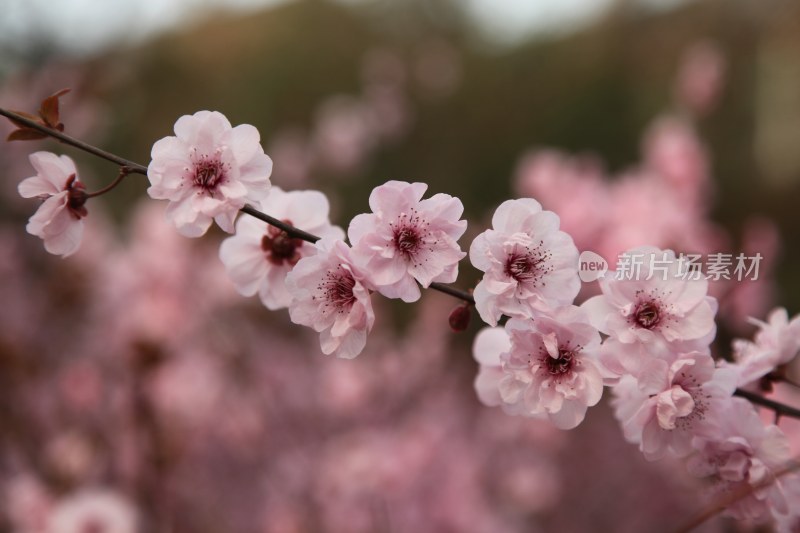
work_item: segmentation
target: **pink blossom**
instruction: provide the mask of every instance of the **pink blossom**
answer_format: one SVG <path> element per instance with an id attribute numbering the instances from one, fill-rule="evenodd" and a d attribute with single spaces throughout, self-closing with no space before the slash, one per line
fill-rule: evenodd
<path id="1" fill-rule="evenodd" d="M 323 353 L 336 355 L 341 358 L 354 358 L 362 351 L 366 343 L 366 338 L 374 323 L 374 315 L 364 273 L 354 264 L 349 247 L 341 240 L 326 238 L 316 242 L 317 253 L 301 259 L 286 277 L 286 286 L 293 299 L 289 307 L 290 319 L 297 324 L 309 326 L 321 334 L 321 346 Z"/>
<path id="2" fill-rule="evenodd" d="M 546 309 L 571 304 L 580 289 L 580 281 L 578 277 L 578 251 L 569 235 L 559 230 L 559 218 L 554 213 L 542 210 L 540 204 L 531 198 L 506 201 L 500 205 L 493 216 L 492 227 L 475 238 L 470 248 L 470 260 L 474 266 L 485 273 L 474 292 L 476 307 L 482 319 L 491 325 L 495 325 L 502 314 L 514 317 L 529 317 Z"/>
<path id="3" fill-rule="evenodd" d="M 726 403 L 726 411 L 718 418 L 711 438 L 694 438 L 692 445 L 699 452 L 690 458 L 688 465 L 689 471 L 695 476 L 709 478 L 714 482 L 714 493 L 720 495 L 740 490 L 753 491 L 727 507 L 725 514 L 740 520 L 763 520 L 771 511 L 777 514 L 789 513 L 786 490 L 787 479 L 777 476 L 788 464 L 791 457 L 789 443 L 780 429 L 775 425 L 764 426 L 752 405 L 748 401 L 738 398 L 733 398 Z"/>
<path id="4" fill-rule="evenodd" d="M 0 507 L 15 533 L 43 533 L 52 504 L 50 494 L 40 480 L 29 474 L 20 474 L 12 475 L 6 474 L 5 485 L 2 492 L 3 498 Z"/>
<path id="5" fill-rule="evenodd" d="M 291 302 L 291 296 L 285 286 L 284 281 L 286 276 L 300 259 L 317 251 L 312 244 L 301 239 L 289 237 L 287 233 L 252 217 L 241 217 L 236 224 L 236 234 L 224 240 L 220 248 L 220 258 L 239 292 L 246 297 L 258 293 L 264 305 L 272 310 L 288 307 Z M 260 210 L 303 230 L 322 237 L 344 238 L 344 231 L 329 222 L 329 204 L 327 198 L 319 191 L 299 191 L 285 192 L 273 186 L 267 198 L 257 205 Z"/>
<path id="6" fill-rule="evenodd" d="M 337 95 L 327 99 L 318 111 L 315 130 L 312 141 L 315 155 L 318 159 L 317 163 L 342 174 L 354 173 L 364 164 L 377 142 L 371 125 L 368 107 L 359 98 L 343 95 Z"/>
<path id="7" fill-rule="evenodd" d="M 733 344 L 733 352 L 735 364 L 729 365 L 737 371 L 739 378 L 738 385 L 744 385 L 750 383 L 766 375 L 780 366 L 788 363 L 794 359 L 800 351 L 800 315 L 793 317 L 790 322 L 786 308 L 777 308 L 770 312 L 767 323 L 752 318 L 751 321 L 759 327 L 759 331 L 755 334 L 754 342 L 741 339 L 735 340 Z"/>
<path id="8" fill-rule="evenodd" d="M 509 352 L 511 348 L 510 338 L 503 327 L 488 327 L 482 329 L 476 336 L 473 343 L 473 357 L 479 364 L 479 370 L 474 383 L 474 387 L 481 402 L 488 406 L 501 406 L 510 414 L 518 414 L 516 407 L 505 406 L 499 391 L 499 384 L 504 375 L 501 356 Z"/>
<path id="9" fill-rule="evenodd" d="M 134 533 L 138 531 L 136 511 L 126 499 L 112 491 L 96 489 L 90 489 L 68 496 L 56 503 L 48 520 L 47 533 L 84 533 L 88 531 L 101 531 L 105 533 Z"/>
<path id="10" fill-rule="evenodd" d="M 426 288 L 433 282 L 453 283 L 458 276 L 458 263 L 466 254 L 462 252 L 457 242 L 466 229 L 467 222 L 459 219 L 463 212 L 463 205 L 458 199 L 446 194 L 437 194 L 430 198 L 422 200 L 427 184 L 390 181 L 372 190 L 369 201 L 372 213 L 358 215 L 352 220 L 348 229 L 348 235 L 353 246 L 353 255 L 368 275 L 370 283 L 382 294 L 390 298 L 400 298 L 404 301 L 411 302 L 418 300 L 421 294 L 415 280 Z"/>
<path id="11" fill-rule="evenodd" d="M 560 429 L 572 429 L 582 421 L 588 407 L 596 404 L 602 396 L 603 382 L 600 366 L 596 359 L 601 338 L 578 307 L 570 306 L 557 310 L 552 317 L 541 315 L 534 320 L 524 319 L 511 319 L 506 326 L 508 341 L 504 340 L 497 329 L 488 329 L 476 340 L 474 353 L 481 366 L 476 388 L 482 401 L 489 405 L 502 405 L 508 414 L 522 414 L 528 416 L 546 415 Z M 497 353 L 507 341 L 510 345 L 505 352 Z"/>
<path id="12" fill-rule="evenodd" d="M 516 171 L 516 190 L 520 196 L 536 198 L 544 207 L 557 213 L 560 219 L 560 228 L 571 236 L 580 250 L 594 249 L 603 234 L 607 231 L 606 221 L 610 213 L 609 207 L 613 206 L 609 197 L 609 188 L 601 164 L 592 157 L 583 155 L 572 156 L 553 149 L 541 149 L 525 155 L 520 162 Z"/>
<path id="13" fill-rule="evenodd" d="M 58 156 L 49 152 L 40 151 L 30 155 L 29 160 L 37 172 L 37 176 L 29 177 L 20 183 L 18 189 L 21 196 L 27 198 L 36 197 L 45 200 L 30 219 L 26 229 L 30 234 L 43 238 L 46 251 L 53 254 L 67 256 L 73 254 L 80 245 L 84 227 L 83 218 L 88 214 L 85 205 L 87 198 L 84 185 L 77 178 L 77 171 L 74 163 L 67 155 Z"/>
<path id="14" fill-rule="evenodd" d="M 712 358 L 708 353 L 692 352 L 677 356 L 671 363 L 657 358 L 648 373 L 639 377 L 638 382 L 626 375 L 615 390 L 615 412 L 622 425 L 627 441 L 638 444 L 645 457 L 650 461 L 662 458 L 668 451 L 680 456 L 686 456 L 691 450 L 691 438 L 709 432 L 709 422 L 720 408 L 720 402 L 730 399 L 735 387 L 735 374 L 728 369 L 716 369 Z"/>
<path id="15" fill-rule="evenodd" d="M 606 334 L 624 344 L 644 344 L 649 345 L 690 341 L 696 341 L 700 350 L 712 340 L 716 330 L 714 319 L 716 311 L 716 300 L 707 295 L 708 282 L 704 279 L 694 279 L 681 273 L 674 253 L 670 250 L 662 251 L 652 247 L 641 247 L 626 252 L 632 264 L 639 264 L 640 268 L 607 273 L 600 281 L 602 294 L 588 300 L 582 305 L 588 312 L 593 325 Z"/>
<path id="16" fill-rule="evenodd" d="M 147 192 L 152 198 L 170 200 L 166 215 L 176 226 L 180 233 L 189 237 L 197 237 L 205 233 L 213 220 L 226 232 L 234 233 L 233 223 L 238 211 L 248 202 L 255 202 L 264 198 L 269 190 L 272 161 L 263 152 L 258 131 L 252 125 L 242 125 L 232 128 L 230 122 L 220 112 L 200 111 L 192 115 L 183 115 L 174 125 L 176 136 L 163 138 L 154 144 L 151 155 L 152 160 L 148 168 L 148 175 L 151 185 Z"/>
<path id="17" fill-rule="evenodd" d="M 695 44 L 687 50 L 682 59 L 676 82 L 675 91 L 678 102 L 684 105 L 691 111 L 699 115 L 704 115 L 712 109 L 718 100 L 724 81 L 726 66 L 725 58 L 718 48 L 711 42 L 700 42 Z"/>
<path id="18" fill-rule="evenodd" d="M 671 116 L 658 118 L 649 128 L 645 136 L 643 148 L 646 168 L 655 172 L 669 184 L 673 192 L 680 198 L 695 203 L 697 207 L 702 206 L 700 202 L 706 199 L 709 185 L 709 163 L 705 148 L 700 141 L 692 126 L 687 122 Z"/>

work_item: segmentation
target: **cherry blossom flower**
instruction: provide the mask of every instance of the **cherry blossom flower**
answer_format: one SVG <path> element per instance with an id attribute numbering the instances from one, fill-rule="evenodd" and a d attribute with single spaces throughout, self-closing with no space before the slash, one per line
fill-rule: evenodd
<path id="1" fill-rule="evenodd" d="M 176 136 L 165 137 L 154 144 L 151 155 L 152 160 L 148 168 L 148 175 L 151 185 L 147 192 L 152 198 L 170 200 L 166 215 L 175 225 L 180 233 L 188 237 L 197 237 L 205 233 L 214 219 L 225 232 L 233 233 L 236 214 L 247 202 L 256 202 L 264 198 L 269 190 L 272 161 L 262 150 L 258 131 L 252 125 L 242 125 L 232 128 L 230 122 L 220 112 L 200 111 L 192 115 L 183 115 L 174 125 Z"/>
<path id="2" fill-rule="evenodd" d="M 350 249 L 341 239 L 325 238 L 316 243 L 317 253 L 300 259 L 293 270 L 286 276 L 286 287 L 294 299 L 289 307 L 290 319 L 297 324 L 309 326 L 321 334 L 321 346 L 323 353 L 343 358 L 354 358 L 362 351 L 366 343 L 366 338 L 374 323 L 374 314 L 364 273 L 354 264 Z"/>
<path id="3" fill-rule="evenodd" d="M 21 196 L 27 198 L 37 197 L 45 200 L 30 219 L 26 229 L 31 234 L 43 239 L 45 249 L 50 253 L 66 257 L 74 253 L 80 246 L 84 228 L 83 218 L 88 214 L 85 204 L 88 197 L 83 184 L 78 179 L 75 164 L 67 155 L 58 156 L 49 152 L 40 151 L 30 155 L 29 159 L 38 174 L 23 180 L 19 185 L 18 190 Z"/>
<path id="4" fill-rule="evenodd" d="M 292 299 L 284 283 L 287 274 L 301 258 L 316 253 L 316 248 L 310 243 L 290 236 L 285 232 L 273 226 L 266 225 L 261 221 L 251 217 L 241 217 L 236 224 L 236 234 L 224 240 L 220 248 L 220 258 L 239 292 L 246 297 L 258 293 L 263 303 L 270 311 L 288 307 Z M 329 204 L 327 198 L 319 191 L 299 191 L 285 192 L 273 186 L 267 198 L 257 205 L 258 209 L 303 230 L 319 236 L 344 239 L 343 229 L 331 225 L 329 218 Z"/>
<path id="5" fill-rule="evenodd" d="M 519 404 L 505 405 L 500 394 L 499 385 L 504 376 L 503 363 L 501 357 L 509 352 L 511 348 L 511 343 L 507 332 L 501 327 L 488 327 L 482 329 L 476 336 L 473 343 L 473 357 L 479 364 L 479 370 L 474 383 L 474 387 L 481 402 L 488 406 L 502 406 L 505 411 L 510 414 L 520 414 Z"/>
<path id="6" fill-rule="evenodd" d="M 797 483 L 796 476 L 778 477 L 791 458 L 789 443 L 782 431 L 775 425 L 764 426 L 752 405 L 744 399 L 733 398 L 726 403 L 726 411 L 719 417 L 711 438 L 696 437 L 692 444 L 698 452 L 689 459 L 688 465 L 689 472 L 698 477 L 710 478 L 714 483 L 714 494 L 721 495 L 741 490 L 750 492 L 726 508 L 725 514 L 740 520 L 764 520 L 770 512 L 786 515 L 790 509 L 787 503 L 787 491 L 787 483 Z"/>
<path id="7" fill-rule="evenodd" d="M 107 490 L 91 489 L 71 495 L 58 502 L 54 507 L 48 521 L 47 533 L 85 533 L 91 531 L 101 531 L 105 533 L 135 533 L 137 529 L 137 518 L 135 510 L 128 501 L 118 494 Z"/>
<path id="8" fill-rule="evenodd" d="M 587 408 L 596 404 L 602 396 L 603 384 L 602 372 L 596 356 L 600 343 L 599 333 L 590 324 L 580 308 L 570 306 L 559 309 L 552 317 L 542 315 L 533 319 L 510 319 L 506 326 L 508 340 L 504 340 L 497 329 L 485 330 L 480 338 L 476 340 L 474 354 L 482 366 L 475 386 L 482 401 L 489 405 L 503 405 L 508 414 L 520 414 L 528 416 L 546 415 L 559 429 L 573 429 L 584 419 Z M 505 352 L 497 353 L 506 343 L 510 343 Z"/>
<path id="9" fill-rule="evenodd" d="M 654 353 L 674 353 L 680 350 L 694 350 L 705 351 L 716 333 L 714 318 L 717 308 L 716 300 L 706 295 L 708 283 L 705 279 L 693 279 L 680 273 L 678 261 L 671 250 L 662 251 L 652 247 L 642 247 L 628 251 L 627 256 L 638 263 L 640 268 L 625 274 L 620 270 L 606 274 L 600 281 L 602 294 L 589 299 L 582 306 L 588 313 L 593 325 L 619 343 L 615 357 L 622 359 L 632 357 L 625 350 L 637 351 L 642 345 Z M 626 361 L 620 361 L 618 366 L 627 367 Z M 608 362 L 610 368 L 617 366 Z"/>
<path id="10" fill-rule="evenodd" d="M 540 204 L 534 199 L 508 200 L 500 205 L 493 216 L 492 227 L 475 238 L 470 248 L 470 260 L 474 266 L 486 274 L 474 290 L 476 307 L 482 319 L 490 325 L 495 325 L 502 314 L 514 317 L 530 317 L 542 311 L 572 303 L 581 287 L 578 272 L 578 251 L 569 235 L 559 230 L 559 218 L 554 213 L 542 210 Z"/>
<path id="11" fill-rule="evenodd" d="M 623 378 L 615 391 L 615 414 L 622 424 L 625 437 L 630 442 L 638 444 L 645 457 L 651 461 L 660 459 L 669 451 L 679 456 L 686 456 L 691 450 L 692 438 L 709 431 L 710 423 L 716 411 L 720 410 L 720 402 L 730 399 L 735 387 L 735 373 L 728 369 L 716 369 L 712 358 L 708 353 L 692 352 L 679 355 L 671 364 L 663 360 L 656 360 L 646 375 L 639 378 L 638 382 L 629 375 Z"/>
<path id="12" fill-rule="evenodd" d="M 372 213 L 358 215 L 352 220 L 348 229 L 348 235 L 353 247 L 353 255 L 369 276 L 369 280 L 380 293 L 390 298 L 400 298 L 406 302 L 414 302 L 422 296 L 415 280 L 426 288 L 433 282 L 453 283 L 458 276 L 458 263 L 466 254 L 462 252 L 457 242 L 466 229 L 467 222 L 459 219 L 463 212 L 463 205 L 458 199 L 446 194 L 437 194 L 428 199 L 422 200 L 427 184 L 390 181 L 372 190 L 369 201 Z"/>
<path id="13" fill-rule="evenodd" d="M 735 340 L 733 344 L 733 353 L 736 364 L 729 365 L 739 373 L 738 385 L 746 385 L 768 374 L 780 366 L 788 363 L 794 359 L 800 351 L 800 315 L 789 320 L 787 311 L 783 308 L 777 308 L 770 312 L 767 323 L 752 318 L 751 321 L 759 327 L 759 331 L 755 334 L 754 342 L 741 339 Z"/>

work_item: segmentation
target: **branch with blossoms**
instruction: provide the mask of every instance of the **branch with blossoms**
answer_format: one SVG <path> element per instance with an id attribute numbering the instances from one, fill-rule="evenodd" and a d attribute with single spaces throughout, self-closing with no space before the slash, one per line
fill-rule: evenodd
<path id="1" fill-rule="evenodd" d="M 668 456 L 689 457 L 690 472 L 711 479 L 718 494 L 736 490 L 745 495 L 726 506 L 726 513 L 741 519 L 772 517 L 776 522 L 800 520 L 796 507 L 784 503 L 800 494 L 800 475 L 781 471 L 790 459 L 786 438 L 777 425 L 764 426 L 752 404 L 773 410 L 776 415 L 800 418 L 800 411 L 747 389 L 795 357 L 800 349 L 800 319 L 789 320 L 785 311 L 775 311 L 752 341 L 736 341 L 733 362 L 715 361 L 709 348 L 716 335 L 717 300 L 708 294 L 708 280 L 681 276 L 674 251 L 643 246 L 629 251 L 646 259 L 639 279 L 609 274 L 599 279 L 600 293 L 575 306 L 581 287 L 578 250 L 571 236 L 560 229 L 560 218 L 531 198 L 504 201 L 494 213 L 492 227 L 474 238 L 467 255 L 457 243 L 466 230 L 461 201 L 442 192 L 425 199 L 426 184 L 391 181 L 374 189 L 368 201 L 372 212 L 356 216 L 345 230 L 330 223 L 328 199 L 317 191 L 283 191 L 270 184 L 272 161 L 262 150 L 259 132 L 250 125 L 233 126 L 218 112 L 202 111 L 177 119 L 174 135 L 155 142 L 147 168 L 66 135 L 51 100 L 36 117 L 0 109 L 19 128 L 8 140 L 30 140 L 45 135 L 119 165 L 118 179 L 96 192 L 86 192 L 71 158 L 40 151 L 29 156 L 37 174 L 19 184 L 20 195 L 45 200 L 26 228 L 52 253 L 67 256 L 79 249 L 88 199 L 111 192 L 129 173 L 148 176 L 150 197 L 168 201 L 166 215 L 184 237 L 201 237 L 214 223 L 231 235 L 222 242 L 219 258 L 240 294 L 258 297 L 269 310 L 288 308 L 292 321 L 318 331 L 322 353 L 353 359 L 363 350 L 375 321 L 370 295 L 374 293 L 411 303 L 421 298 L 420 287 L 441 291 L 465 302 L 449 318 L 454 330 L 465 330 L 472 306 L 488 326 L 474 339 L 474 357 L 481 366 L 474 385 L 481 401 L 513 415 L 548 419 L 559 429 L 575 429 L 609 386 L 614 396 L 612 403 L 625 437 L 651 462 Z M 460 261 L 465 257 L 484 274 L 472 293 L 454 288 Z"/>

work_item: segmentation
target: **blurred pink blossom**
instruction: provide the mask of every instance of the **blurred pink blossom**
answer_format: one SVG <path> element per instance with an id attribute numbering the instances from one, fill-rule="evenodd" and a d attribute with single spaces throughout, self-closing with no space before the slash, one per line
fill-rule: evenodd
<path id="1" fill-rule="evenodd" d="M 682 58 L 675 85 L 675 96 L 679 104 L 698 116 L 702 116 L 711 111 L 719 99 L 725 79 L 726 63 L 725 57 L 716 45 L 710 42 L 698 42 L 687 49 Z"/>
<path id="2" fill-rule="evenodd" d="M 135 533 L 140 530 L 137 525 L 137 515 L 136 511 L 127 499 L 117 493 L 103 489 L 87 489 L 67 496 L 57 501 L 54 506 L 48 520 L 47 533 L 85 533 L 89 531 L 101 531 L 105 533 Z"/>

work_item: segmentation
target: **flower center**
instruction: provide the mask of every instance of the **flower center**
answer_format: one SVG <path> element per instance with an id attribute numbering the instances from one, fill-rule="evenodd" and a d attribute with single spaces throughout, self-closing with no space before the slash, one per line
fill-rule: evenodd
<path id="1" fill-rule="evenodd" d="M 226 177 L 225 168 L 222 162 L 217 158 L 210 158 L 204 155 L 194 164 L 194 175 L 192 181 L 195 186 L 209 192 L 213 192 L 216 188 Z"/>
<path id="2" fill-rule="evenodd" d="M 649 330 L 652 329 L 658 325 L 661 319 L 660 311 L 658 305 L 651 301 L 646 301 L 638 304 L 635 309 L 633 315 L 634 322 L 641 327 Z"/>
<path id="3" fill-rule="evenodd" d="M 78 220 L 83 217 L 87 216 L 88 212 L 85 206 L 88 196 L 85 191 L 85 187 L 83 183 L 77 180 L 76 175 L 72 173 L 69 177 L 66 184 L 65 189 L 68 193 L 67 200 L 67 207 L 72 217 Z"/>
<path id="4" fill-rule="evenodd" d="M 429 223 L 422 218 L 413 207 L 408 213 L 402 213 L 398 216 L 396 221 L 389 223 L 392 233 L 392 238 L 391 243 L 387 243 L 387 247 L 393 247 L 395 251 L 404 256 L 406 260 L 420 262 L 419 254 L 424 252 L 424 248 L 426 244 L 426 240 L 431 234 L 428 228 Z"/>
<path id="5" fill-rule="evenodd" d="M 397 250 L 407 256 L 413 255 L 419 248 L 421 241 L 420 236 L 414 227 L 403 227 L 394 230 L 394 243 Z"/>
<path id="6" fill-rule="evenodd" d="M 268 260 L 275 265 L 282 265 L 287 263 L 293 267 L 301 258 L 299 250 L 303 243 L 302 239 L 294 238 L 290 237 L 286 232 L 275 227 L 269 226 L 267 234 L 263 236 L 261 243 L 261 247 L 266 254 Z M 285 219 L 284 222 L 291 225 L 291 221 Z"/>
<path id="7" fill-rule="evenodd" d="M 353 290 L 356 282 L 351 273 L 340 265 L 336 270 L 328 271 L 324 280 L 318 287 L 324 295 L 326 301 L 326 305 L 333 305 L 337 311 L 341 312 L 349 310 L 356 300 Z"/>
<path id="8" fill-rule="evenodd" d="M 548 373 L 552 375 L 562 375 L 571 372 L 573 361 L 576 355 L 574 351 L 563 348 L 559 348 L 557 359 L 548 355 L 545 359 L 545 363 Z"/>
<path id="9" fill-rule="evenodd" d="M 540 274 L 539 270 L 545 259 L 541 257 L 536 257 L 531 253 L 521 254 L 515 253 L 508 256 L 505 266 L 505 274 L 512 278 L 518 282 L 528 282 L 536 279 Z"/>

